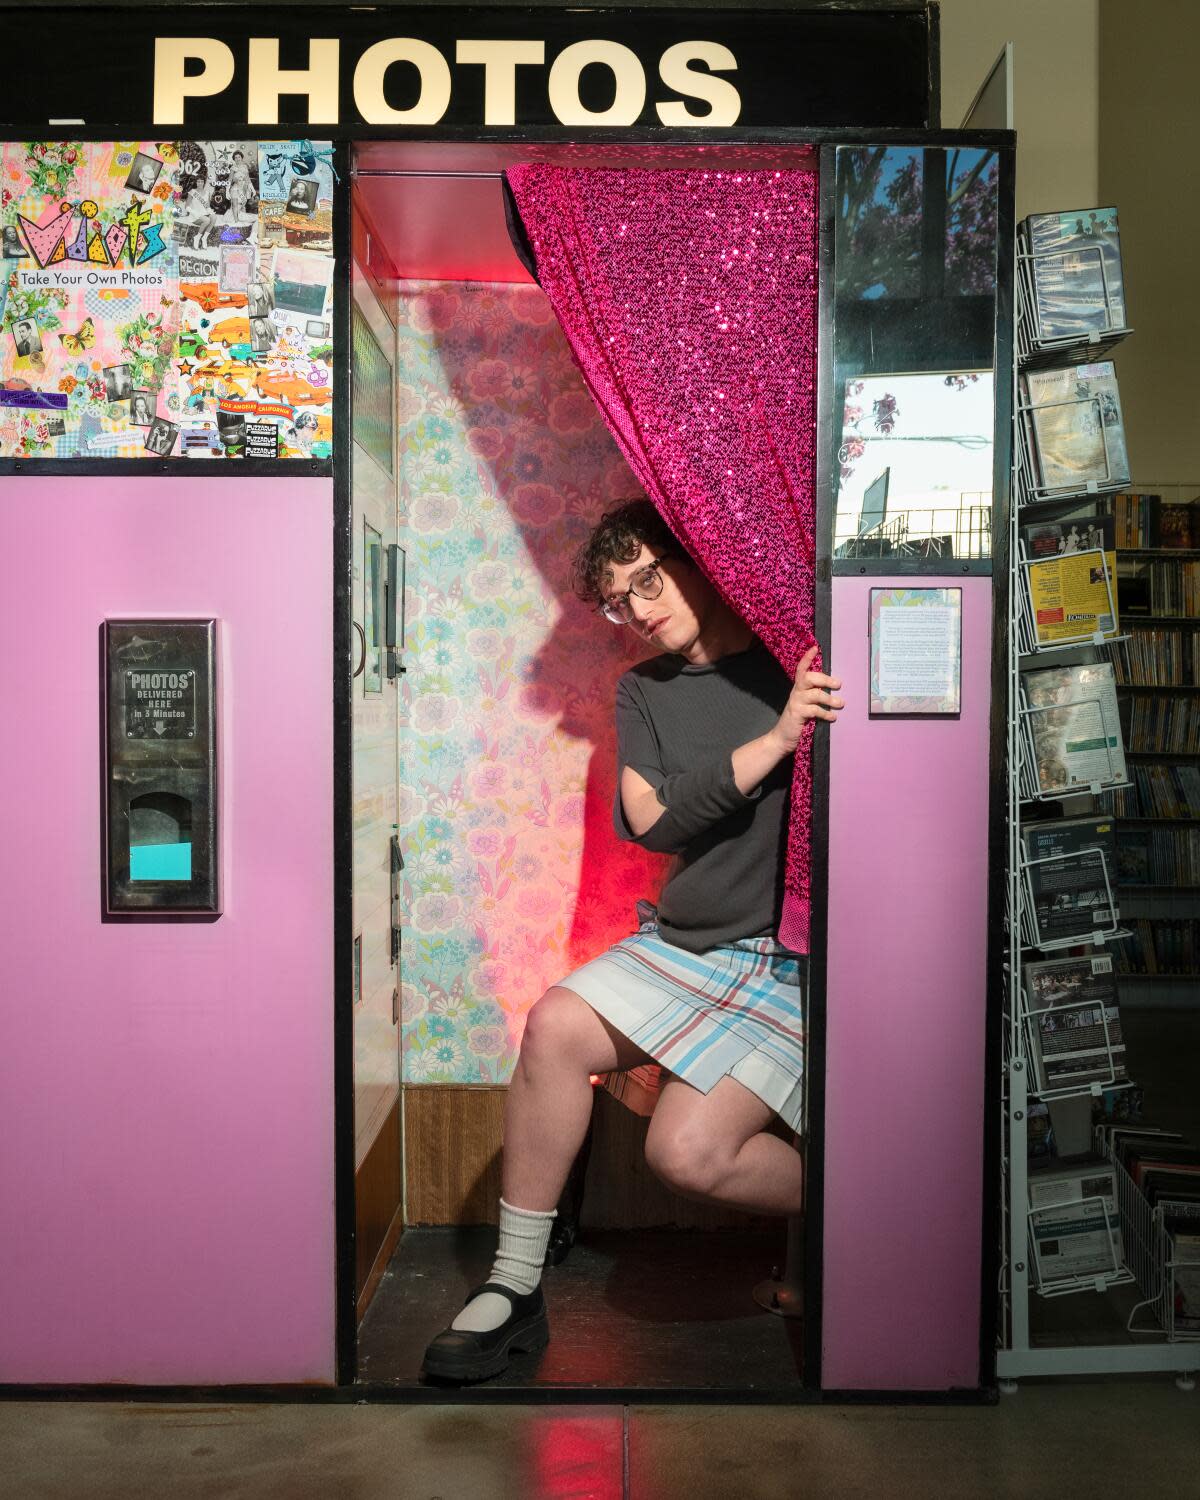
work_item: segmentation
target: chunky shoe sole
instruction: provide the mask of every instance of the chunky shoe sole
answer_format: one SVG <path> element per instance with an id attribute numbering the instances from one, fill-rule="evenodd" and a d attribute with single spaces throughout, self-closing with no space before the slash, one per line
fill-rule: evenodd
<path id="1" fill-rule="evenodd" d="M 515 1321 L 501 1344 L 483 1354 L 475 1353 L 468 1348 L 460 1351 L 428 1349 L 423 1364 L 423 1372 L 434 1377 L 462 1382 L 487 1379 L 507 1368 L 513 1354 L 535 1352 L 545 1347 L 550 1339 L 547 1314 L 543 1313 Z"/>
<path id="2" fill-rule="evenodd" d="M 489 1282 L 472 1290 L 467 1296 L 465 1306 L 484 1291 L 493 1291 L 507 1298 L 510 1304 L 510 1317 L 496 1328 L 484 1331 L 445 1329 L 433 1339 L 425 1351 L 422 1373 L 439 1378 L 459 1382 L 486 1379 L 502 1371 L 516 1352 L 537 1352 L 549 1342 L 549 1328 L 543 1293 L 540 1285 L 531 1294 L 521 1294 L 498 1282 Z"/>

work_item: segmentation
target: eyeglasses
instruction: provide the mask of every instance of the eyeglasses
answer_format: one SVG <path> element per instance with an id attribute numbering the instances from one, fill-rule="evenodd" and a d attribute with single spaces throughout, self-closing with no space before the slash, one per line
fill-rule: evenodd
<path id="1" fill-rule="evenodd" d="M 635 616 L 630 602 L 630 595 L 635 594 L 640 598 L 648 600 L 658 597 L 663 589 L 663 580 L 659 566 L 668 554 L 661 554 L 631 577 L 629 588 L 621 593 L 610 596 L 599 604 L 598 609 L 610 622 L 617 624 L 629 623 Z"/>

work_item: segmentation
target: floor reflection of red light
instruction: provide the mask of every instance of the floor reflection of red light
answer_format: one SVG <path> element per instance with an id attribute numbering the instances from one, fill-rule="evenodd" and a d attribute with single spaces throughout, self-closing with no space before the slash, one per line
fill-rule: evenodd
<path id="1" fill-rule="evenodd" d="M 598 1418 L 537 1416 L 531 1420 L 526 1493 L 533 1500 L 609 1500 L 619 1500 L 622 1493 L 621 1416 L 616 1412 Z"/>

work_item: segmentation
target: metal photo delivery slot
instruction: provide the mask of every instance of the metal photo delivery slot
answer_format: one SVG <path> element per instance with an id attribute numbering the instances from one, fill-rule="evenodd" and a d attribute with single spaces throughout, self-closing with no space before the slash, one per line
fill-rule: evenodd
<path id="1" fill-rule="evenodd" d="M 219 913 L 216 736 L 215 619 L 202 620 L 108 621 L 104 622 L 106 793 L 104 885 L 108 913 Z"/>

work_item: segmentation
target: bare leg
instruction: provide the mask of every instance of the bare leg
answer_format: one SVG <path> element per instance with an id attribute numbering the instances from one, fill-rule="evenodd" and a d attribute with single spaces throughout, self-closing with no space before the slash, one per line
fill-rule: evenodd
<path id="1" fill-rule="evenodd" d="M 646 1145 L 646 1161 L 660 1178 L 683 1196 L 755 1213 L 786 1216 L 803 1211 L 803 1162 L 800 1153 L 786 1141 L 764 1131 L 774 1112 L 738 1081 L 726 1075 L 706 1095 L 674 1076 L 666 1081 L 652 1117 Z"/>
<path id="2" fill-rule="evenodd" d="M 559 985 L 547 991 L 530 1010 L 516 1068 L 507 1091 L 501 1193 L 507 1203 L 548 1212 L 556 1207 L 571 1167 L 586 1133 L 593 1103 L 590 1075 L 628 1068 L 653 1060 L 594 1011 L 581 997 Z"/>
<path id="3" fill-rule="evenodd" d="M 650 1059 L 604 1020 L 579 996 L 561 985 L 549 989 L 529 1011 L 517 1066 L 507 1093 L 498 1246 L 491 1281 L 530 1296 L 539 1280 L 554 1211 L 586 1133 L 592 1108 L 591 1074 L 633 1066 Z M 514 1305 L 501 1291 L 487 1290 L 474 1297 L 426 1352 L 426 1362 L 453 1357 L 436 1346 L 458 1336 L 490 1333 L 508 1323 Z"/>

